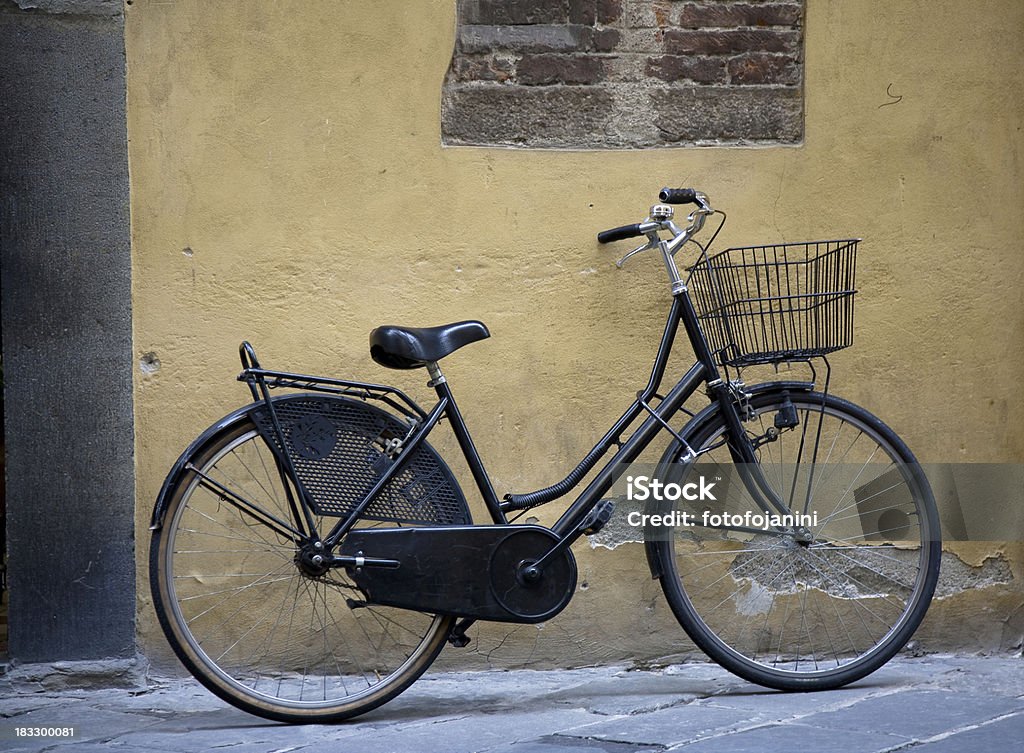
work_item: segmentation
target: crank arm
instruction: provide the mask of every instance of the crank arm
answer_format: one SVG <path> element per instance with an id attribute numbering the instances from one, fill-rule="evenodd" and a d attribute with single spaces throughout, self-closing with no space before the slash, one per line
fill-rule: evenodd
<path id="1" fill-rule="evenodd" d="M 581 535 L 591 535 L 600 531 L 612 516 L 614 505 L 611 500 L 601 500 L 588 514 L 575 530 L 565 536 L 550 550 L 541 559 L 524 569 L 524 574 L 527 579 L 538 578 L 544 568 L 577 540 Z"/>

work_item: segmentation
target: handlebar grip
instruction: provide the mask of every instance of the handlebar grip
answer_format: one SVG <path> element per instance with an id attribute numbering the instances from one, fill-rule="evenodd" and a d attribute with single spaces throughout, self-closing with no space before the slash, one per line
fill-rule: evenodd
<path id="1" fill-rule="evenodd" d="M 638 237 L 643 234 L 640 229 L 640 222 L 635 224 L 618 227 L 600 232 L 597 236 L 598 241 L 603 244 L 634 237 Z"/>
<path id="2" fill-rule="evenodd" d="M 664 187 L 659 194 L 659 199 L 666 204 L 676 204 L 697 203 L 696 194 L 696 190 L 691 188 L 672 188 Z"/>

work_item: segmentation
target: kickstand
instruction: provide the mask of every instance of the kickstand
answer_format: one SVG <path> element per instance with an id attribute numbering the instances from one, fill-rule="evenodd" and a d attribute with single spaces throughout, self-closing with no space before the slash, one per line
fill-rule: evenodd
<path id="1" fill-rule="evenodd" d="M 448 636 L 448 642 L 455 647 L 465 647 L 471 640 L 466 634 L 466 630 L 475 623 L 476 619 L 463 618 L 454 625 Z"/>

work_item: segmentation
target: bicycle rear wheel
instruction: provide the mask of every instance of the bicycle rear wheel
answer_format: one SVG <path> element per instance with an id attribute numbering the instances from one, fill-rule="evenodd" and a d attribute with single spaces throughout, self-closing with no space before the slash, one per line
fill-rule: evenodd
<path id="1" fill-rule="evenodd" d="M 715 478 L 717 500 L 689 507 L 690 523 L 646 544 L 661 570 L 661 584 L 671 609 L 694 643 L 717 662 L 748 681 L 783 690 L 819 690 L 842 686 L 877 670 L 906 644 L 925 615 L 938 578 L 940 555 L 939 525 L 931 490 L 908 447 L 883 423 L 862 408 L 829 394 L 773 391 L 755 396 L 742 426 L 755 445 L 761 476 L 790 510 L 810 516 L 786 533 L 770 525 L 764 510 L 734 464 L 725 439 L 728 431 L 717 413 L 694 430 L 689 444 L 703 452 L 696 464 L 662 465 L 660 477 Z"/>
<path id="2" fill-rule="evenodd" d="M 366 604 L 344 569 L 333 568 L 319 573 L 302 563 L 304 541 L 281 525 L 293 521 L 288 495 L 296 490 L 284 482 L 274 455 L 250 417 L 244 414 L 195 450 L 169 485 L 169 499 L 162 525 L 153 532 L 150 557 L 151 587 L 160 624 L 177 656 L 198 680 L 221 698 L 250 713 L 286 722 L 331 722 L 361 714 L 397 696 L 425 671 L 443 646 L 453 622 L 452 618 Z M 316 530 L 325 531 L 325 517 L 315 516 Z M 252 509 L 232 504 L 244 499 Z M 359 526 L 383 524 L 368 520 Z"/>

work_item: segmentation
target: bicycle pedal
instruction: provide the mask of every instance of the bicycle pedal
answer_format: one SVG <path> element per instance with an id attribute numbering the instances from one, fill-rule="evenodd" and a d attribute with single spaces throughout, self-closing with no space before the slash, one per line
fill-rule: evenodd
<path id="1" fill-rule="evenodd" d="M 614 511 L 614 501 L 610 499 L 606 499 L 600 501 L 590 512 L 581 524 L 581 533 L 588 536 L 598 533 L 607 523 L 610 519 Z"/>

